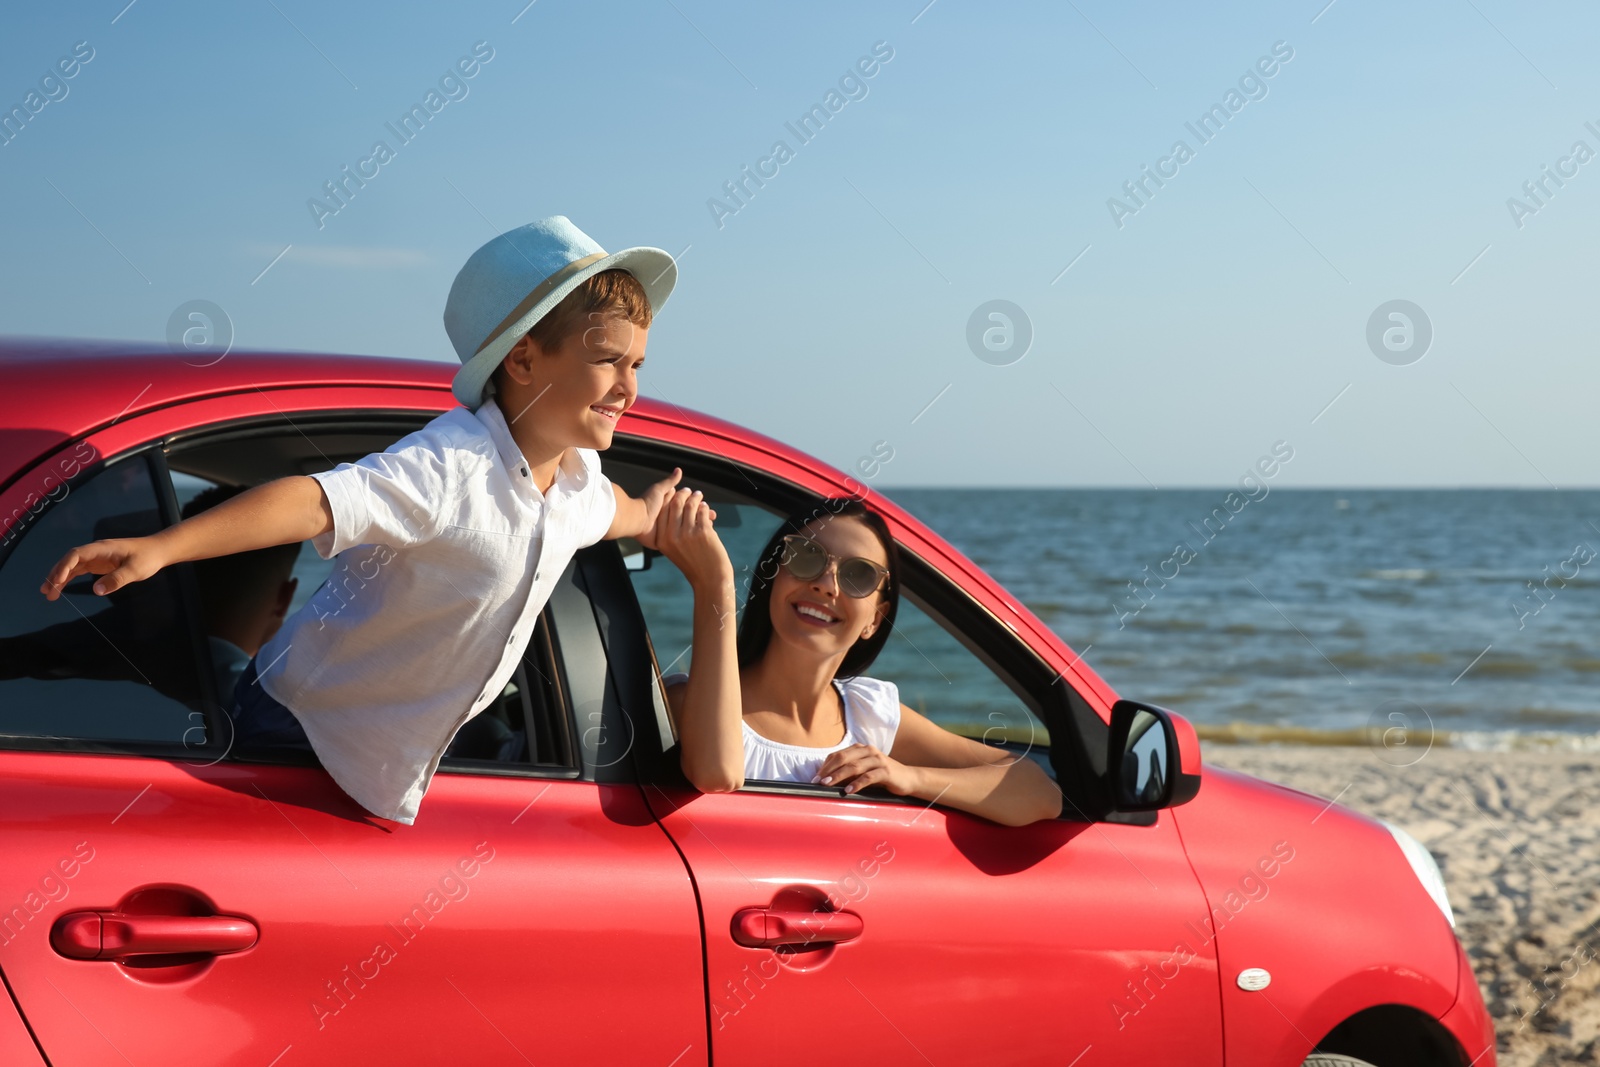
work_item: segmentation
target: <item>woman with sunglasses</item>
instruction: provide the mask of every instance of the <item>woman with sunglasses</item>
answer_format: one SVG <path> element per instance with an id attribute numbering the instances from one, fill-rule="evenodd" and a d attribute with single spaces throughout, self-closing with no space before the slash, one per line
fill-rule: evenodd
<path id="1" fill-rule="evenodd" d="M 691 676 L 668 680 L 667 694 L 678 729 L 684 773 L 703 793 L 737 790 L 748 779 L 808 782 L 839 787 L 850 794 L 870 785 L 954 807 L 1012 826 L 1058 816 L 1063 799 L 1053 780 L 1032 761 L 946 730 L 900 702 L 895 684 L 863 675 L 887 639 L 896 614 L 899 580 L 895 546 L 883 518 L 856 501 L 836 498 L 784 521 L 758 559 L 742 621 L 736 628 L 735 570 L 712 524 L 714 515 L 698 493 L 681 488 L 661 507 L 652 545 L 680 569 L 694 592 Z"/>

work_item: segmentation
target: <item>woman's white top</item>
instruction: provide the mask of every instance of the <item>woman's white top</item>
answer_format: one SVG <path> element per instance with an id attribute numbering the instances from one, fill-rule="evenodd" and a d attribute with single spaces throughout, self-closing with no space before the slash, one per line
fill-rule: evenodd
<path id="1" fill-rule="evenodd" d="M 746 723 L 741 722 L 745 760 L 745 779 L 811 783 L 828 754 L 856 744 L 871 744 L 887 755 L 891 751 L 900 721 L 901 713 L 897 687 L 894 683 L 862 676 L 834 680 L 843 700 L 846 735 L 839 743 L 828 747 L 799 746 L 772 741 L 758 733 Z"/>

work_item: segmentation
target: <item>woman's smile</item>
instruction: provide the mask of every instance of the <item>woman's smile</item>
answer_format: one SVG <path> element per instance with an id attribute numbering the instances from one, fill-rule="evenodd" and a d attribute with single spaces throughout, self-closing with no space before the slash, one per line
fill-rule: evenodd
<path id="1" fill-rule="evenodd" d="M 809 600 L 800 600 L 792 603 L 792 608 L 795 614 L 803 621 L 810 625 L 822 627 L 833 625 L 839 621 L 839 616 L 833 613 L 821 605 Z"/>

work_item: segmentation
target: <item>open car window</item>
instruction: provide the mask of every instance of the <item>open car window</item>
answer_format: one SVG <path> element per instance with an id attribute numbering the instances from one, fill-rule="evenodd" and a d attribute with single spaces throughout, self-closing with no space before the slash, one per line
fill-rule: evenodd
<path id="1" fill-rule="evenodd" d="M 946 729 L 992 744 L 1000 744 L 1034 758 L 1051 774 L 1048 732 L 1036 708 L 984 656 L 983 640 L 945 623 L 927 595 L 948 582 L 909 561 L 902 574 L 903 591 L 891 637 L 867 673 L 898 685 L 901 701 Z M 665 558 L 625 543 L 623 551 L 661 677 L 692 671 L 692 593 L 682 574 Z M 684 480 L 704 493 L 717 514 L 716 526 L 734 566 L 741 619 L 758 556 L 786 513 L 777 506 L 757 499 L 754 484 L 734 478 Z M 669 472 L 678 461 L 643 462 L 635 455 L 617 460 L 605 458 L 607 476 L 632 494 Z M 739 481 L 741 492 L 728 487 Z"/>
<path id="2" fill-rule="evenodd" d="M 81 476 L 0 558 L 0 744 L 24 747 L 84 747 L 72 741 L 158 751 L 203 746 L 209 689 L 200 672 L 201 658 L 186 621 L 182 572 L 177 567 L 103 597 L 92 593 L 93 574 L 70 581 L 55 601 L 48 601 L 39 589 L 49 570 L 72 548 L 98 539 L 148 535 L 164 526 L 156 463 L 144 453 L 125 457 Z"/>
<path id="3" fill-rule="evenodd" d="M 222 427 L 188 435 L 169 449 L 167 459 L 174 495 L 181 510 L 206 497 L 290 475 L 311 475 L 384 449 L 428 420 L 354 416 L 298 416 L 292 424 L 279 421 Z M 548 610 L 541 615 L 522 660 L 498 698 L 459 729 L 438 765 L 442 773 L 572 772 L 578 765 L 576 741 L 562 677 L 563 669 Z M 242 570 L 226 561 L 196 563 L 196 601 L 219 690 L 232 699 L 229 676 L 236 679 L 253 651 L 277 628 L 260 613 L 269 608 L 270 598 L 256 597 L 248 606 L 245 587 L 261 580 L 260 565 Z M 278 561 L 282 569 L 264 577 L 268 588 L 290 579 L 296 582 L 286 617 L 305 604 L 325 581 L 341 579 L 338 559 L 324 560 L 307 541 Z M 218 619 L 231 617 L 237 630 L 240 610 L 254 616 L 245 628 L 254 638 L 242 648 L 218 635 Z M 301 757 L 291 751 L 283 760 L 299 762 Z"/>

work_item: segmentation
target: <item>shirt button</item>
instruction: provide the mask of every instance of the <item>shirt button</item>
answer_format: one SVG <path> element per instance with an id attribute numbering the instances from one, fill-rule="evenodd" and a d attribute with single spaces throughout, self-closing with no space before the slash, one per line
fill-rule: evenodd
<path id="1" fill-rule="evenodd" d="M 508 645 L 514 645 L 515 641 L 515 635 L 513 634 L 508 640 Z"/>
<path id="2" fill-rule="evenodd" d="M 536 570 L 534 577 L 534 581 L 539 581 L 541 577 L 541 571 Z"/>

